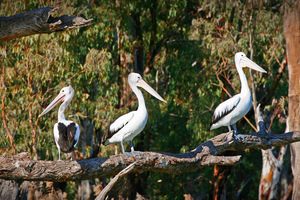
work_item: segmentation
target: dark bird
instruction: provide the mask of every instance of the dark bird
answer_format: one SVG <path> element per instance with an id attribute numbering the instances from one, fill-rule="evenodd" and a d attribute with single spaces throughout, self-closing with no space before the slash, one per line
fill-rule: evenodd
<path id="1" fill-rule="evenodd" d="M 58 121 L 59 122 L 54 125 L 54 136 L 57 148 L 58 148 L 59 156 L 59 161 L 61 161 L 60 155 L 60 151 L 65 152 L 63 153 L 68 153 L 72 152 L 71 160 L 73 160 L 73 151 L 77 144 L 79 139 L 80 133 L 80 129 L 78 124 L 72 121 L 68 120 L 65 119 L 65 117 L 64 113 L 66 109 L 70 103 L 75 93 L 74 88 L 73 90 L 72 86 L 69 86 L 67 87 L 62 88 L 59 94 L 48 106 L 39 116 L 40 117 L 44 115 L 54 108 L 58 103 L 63 102 L 60 106 L 59 108 L 58 115 Z"/>

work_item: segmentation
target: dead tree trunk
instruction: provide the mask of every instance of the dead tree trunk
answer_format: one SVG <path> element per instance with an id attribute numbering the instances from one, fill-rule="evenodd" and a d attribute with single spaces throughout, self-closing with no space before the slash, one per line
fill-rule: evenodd
<path id="1" fill-rule="evenodd" d="M 48 7 L 44 7 L 46 8 L 41 8 L 22 13 L 8 17 L 0 17 L 0 42 L 6 41 L 25 36 L 44 33 L 49 33 L 66 30 L 72 28 L 84 26 L 87 26 L 92 19 L 85 20 L 85 19 L 81 17 L 65 15 L 58 17 L 52 17 L 50 13 L 58 9 L 59 8 Z"/>
<path id="2" fill-rule="evenodd" d="M 261 149 L 262 155 L 262 170 L 259 188 L 259 200 L 261 200 L 276 199 L 278 191 L 277 189 L 283 168 L 283 163 L 285 154 L 287 149 L 287 145 L 283 145 L 285 146 L 281 146 L 280 150 L 279 150 L 277 158 L 276 157 L 273 152 L 272 149 L 262 150 Z M 289 132 L 289 123 L 287 118 L 286 124 L 286 128 L 285 132 Z M 268 123 L 267 121 L 267 128 L 270 124 L 269 121 Z"/>
<path id="3" fill-rule="evenodd" d="M 287 3 L 283 18 L 284 26 L 284 32 L 286 40 L 286 46 L 288 62 L 289 76 L 289 126 L 291 131 L 300 129 L 300 74 L 300 61 L 299 63 L 300 56 L 299 51 L 300 53 L 300 0 L 298 0 L 294 3 L 290 4 Z M 294 177 L 293 195 L 293 199 L 300 199 L 300 144 L 299 142 L 291 145 L 291 160 L 292 170 Z"/>

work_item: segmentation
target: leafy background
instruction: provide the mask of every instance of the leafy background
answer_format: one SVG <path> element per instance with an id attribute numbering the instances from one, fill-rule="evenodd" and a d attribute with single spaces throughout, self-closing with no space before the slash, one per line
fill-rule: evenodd
<path id="1" fill-rule="evenodd" d="M 234 54 L 239 51 L 244 52 L 269 73 L 265 74 L 253 72 L 258 101 L 264 98 L 269 94 L 285 55 L 282 21 L 283 13 L 283 2 L 275 0 L 269 1 L 195 1 L 177 0 L 167 1 L 147 0 L 142 2 L 128 1 L 109 1 L 97 0 L 83 1 L 75 0 L 25 1 L 1 1 L 0 16 L 8 16 L 46 6 L 59 7 L 54 16 L 64 14 L 79 15 L 85 18 L 93 18 L 92 26 L 51 34 L 35 35 L 0 43 L 1 84 L 0 93 L 2 101 L 0 131 L 0 152 L 4 155 L 14 154 L 10 144 L 5 123 L 13 136 L 14 144 L 17 153 L 28 151 L 31 157 L 46 160 L 57 160 L 58 152 L 53 139 L 53 126 L 57 119 L 57 109 L 38 119 L 38 116 L 64 86 L 71 84 L 76 90 L 75 96 L 66 112 L 66 117 L 80 124 L 81 134 L 75 157 L 77 159 L 85 159 L 93 155 L 106 156 L 122 152 L 119 145 L 102 146 L 101 142 L 107 131 L 110 123 L 120 115 L 137 108 L 137 101 L 127 83 L 127 75 L 133 71 L 142 71 L 144 79 L 168 101 L 165 105 L 144 92 L 149 116 L 147 125 L 142 133 L 134 139 L 136 150 L 181 153 L 189 151 L 215 135 L 227 131 L 226 127 L 209 132 L 212 113 L 218 104 L 229 97 L 224 90 L 225 89 L 232 95 L 240 92 L 240 82 L 234 63 Z M 213 168 L 209 167 L 195 172 L 176 175 L 150 172 L 142 175 L 145 179 L 144 196 L 151 199 L 183 199 L 185 195 L 190 195 L 194 198 L 208 198 L 210 185 L 212 181 Z M 260 150 L 253 149 L 239 153 L 243 155 L 243 163 L 233 168 L 227 184 L 227 197 L 232 200 L 240 189 L 240 199 L 257 199 L 262 162 Z M 276 107 L 286 110 L 285 104 L 288 91 L 287 71 L 283 71 L 283 77 L 279 80 L 275 93 L 261 106 L 269 113 L 273 113 Z M 279 115 L 274 117 L 270 131 L 274 133 L 282 133 L 285 127 Z M 78 197 L 80 183 L 69 183 L 67 188 L 68 198 Z M 240 134 L 255 131 L 244 119 L 237 124 Z M 255 126 L 253 114 L 249 114 L 249 120 Z M 95 180 L 90 182 L 90 187 L 100 183 Z M 37 141 L 35 146 L 33 138 L 35 133 Z M 245 70 L 249 81 L 249 70 Z M 66 153 L 62 158 L 67 159 Z M 102 184 L 109 180 L 102 180 Z"/>

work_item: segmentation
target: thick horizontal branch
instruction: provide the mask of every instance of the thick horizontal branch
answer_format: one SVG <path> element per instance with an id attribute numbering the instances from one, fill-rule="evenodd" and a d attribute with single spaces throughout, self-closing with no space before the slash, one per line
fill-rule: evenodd
<path id="1" fill-rule="evenodd" d="M 89 25 L 89 23 L 92 19 L 87 20 L 81 17 L 65 15 L 58 17 L 53 17 L 49 14 L 59 8 L 48 7 L 44 7 L 15 15 L 7 17 L 0 17 L 0 42 L 5 41 L 11 40 L 15 38 L 36 34 L 46 33 L 50 33 L 67 29 Z"/>
<path id="2" fill-rule="evenodd" d="M 131 164 L 135 162 L 135 167 L 133 171 L 137 172 L 154 171 L 158 171 L 168 173 L 180 173 L 197 170 L 209 165 L 233 165 L 239 163 L 241 158 L 240 156 L 225 157 L 219 155 L 226 151 L 243 150 L 250 148 L 259 148 L 266 149 L 271 147 L 284 145 L 295 142 L 300 141 L 300 131 L 281 134 L 270 134 L 266 135 L 260 132 L 241 135 L 238 139 L 233 139 L 232 132 L 221 134 L 203 143 L 192 151 L 182 154 L 177 154 L 150 152 L 143 152 L 139 155 L 127 157 L 123 154 L 106 157 L 95 158 L 83 160 L 69 161 L 36 161 L 28 158 L 27 153 L 23 153 L 15 156 L 0 156 L 0 178 L 4 179 L 15 180 L 50 181 L 54 181 L 58 182 L 65 181 L 84 180 L 88 179 L 113 176 Z"/>

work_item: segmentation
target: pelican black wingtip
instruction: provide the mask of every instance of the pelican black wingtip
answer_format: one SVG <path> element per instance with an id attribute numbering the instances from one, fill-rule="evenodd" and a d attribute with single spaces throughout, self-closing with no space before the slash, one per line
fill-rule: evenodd
<path id="1" fill-rule="evenodd" d="M 101 143 L 106 146 L 110 143 L 108 142 L 110 141 L 106 140 Z"/>

